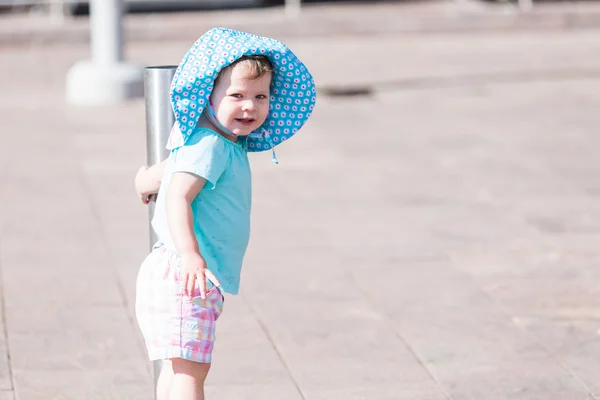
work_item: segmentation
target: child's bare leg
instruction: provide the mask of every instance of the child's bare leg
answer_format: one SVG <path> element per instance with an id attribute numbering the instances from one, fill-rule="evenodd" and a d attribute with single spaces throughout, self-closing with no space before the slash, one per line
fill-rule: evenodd
<path id="1" fill-rule="evenodd" d="M 199 363 L 186 360 L 179 358 L 175 358 L 171 360 L 174 375 L 171 382 L 170 393 L 170 400 L 204 400 L 204 383 L 210 368 L 211 364 L 207 363 Z"/>
<path id="2" fill-rule="evenodd" d="M 169 400 L 169 394 L 172 381 L 174 374 L 173 372 L 171 360 L 162 360 L 162 367 L 159 376 L 156 390 L 157 400 Z"/>

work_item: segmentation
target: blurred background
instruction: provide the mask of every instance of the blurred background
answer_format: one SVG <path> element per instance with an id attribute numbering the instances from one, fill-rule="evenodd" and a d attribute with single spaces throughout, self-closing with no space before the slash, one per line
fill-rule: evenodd
<path id="1" fill-rule="evenodd" d="M 176 11 L 191 11 L 196 10 L 244 8 L 278 6 L 298 2 L 294 0 L 292 2 L 284 0 L 122 0 L 123 5 L 126 12 L 153 12 Z M 47 12 L 55 12 L 70 15 L 89 14 L 90 6 L 90 0 L 81 1 L 77 0 L 1 0 L 0 5 L 6 10 L 16 12 L 30 11 Z M 310 3 L 337 2 L 351 2 L 354 0 L 300 0 L 306 4 Z"/>
<path id="2" fill-rule="evenodd" d="M 97 0 L 90 13 L 84 1 L 0 1 L 0 396 L 0 400 L 151 399 L 154 380 L 133 312 L 136 271 L 149 250 L 148 209 L 140 204 L 132 186 L 136 170 L 146 162 L 146 118 L 142 80 L 145 66 L 177 65 L 189 47 L 209 28 L 223 26 L 273 37 L 286 43 L 312 71 L 318 88 L 317 108 L 304 129 L 276 150 L 280 165 L 273 165 L 270 154 L 252 153 L 253 191 L 252 237 L 244 268 L 240 296 L 228 296 L 218 326 L 213 368 L 207 381 L 207 398 L 285 400 L 587 400 L 600 398 L 600 245 L 600 168 L 598 127 L 600 123 L 600 3 L 593 1 L 312 1 L 210 0 L 185 1 Z"/>

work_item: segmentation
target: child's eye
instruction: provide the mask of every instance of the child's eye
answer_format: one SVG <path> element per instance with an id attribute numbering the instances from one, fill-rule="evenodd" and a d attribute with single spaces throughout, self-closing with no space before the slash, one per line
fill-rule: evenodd
<path id="1" fill-rule="evenodd" d="M 235 94 L 231 94 L 230 96 L 236 98 L 241 98 L 242 96 L 242 95 L 238 93 L 233 93 Z"/>
<path id="2" fill-rule="evenodd" d="M 256 98 L 261 99 L 265 99 L 268 97 L 262 94 L 259 95 L 257 95 Z"/>

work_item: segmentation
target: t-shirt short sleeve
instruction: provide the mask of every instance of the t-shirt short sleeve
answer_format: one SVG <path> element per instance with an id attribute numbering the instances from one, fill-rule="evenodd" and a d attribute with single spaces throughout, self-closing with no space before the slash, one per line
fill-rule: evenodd
<path id="1" fill-rule="evenodd" d="M 188 172 L 208 180 L 204 187 L 209 190 L 214 188 L 225 169 L 229 160 L 229 154 L 228 149 L 222 138 L 212 131 L 204 129 L 198 129 L 189 137 L 184 146 L 178 148 L 173 151 L 173 173 L 178 172 Z"/>

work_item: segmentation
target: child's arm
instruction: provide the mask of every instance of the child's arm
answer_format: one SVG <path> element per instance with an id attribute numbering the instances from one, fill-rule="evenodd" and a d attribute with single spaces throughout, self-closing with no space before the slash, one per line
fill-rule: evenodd
<path id="1" fill-rule="evenodd" d="M 192 297 L 197 280 L 200 290 L 201 298 L 204 299 L 206 295 L 206 285 L 205 278 L 207 277 L 217 286 L 221 286 L 213 274 L 207 268 L 206 262 L 200 253 L 193 226 L 193 215 L 190 204 L 206 183 L 206 179 L 186 172 L 178 172 L 173 174 L 167 191 L 166 202 L 166 208 L 168 227 L 176 249 L 181 257 L 181 282 L 184 293 Z"/>
<path id="2" fill-rule="evenodd" d="M 148 204 L 154 194 L 158 193 L 166 163 L 166 160 L 149 167 L 143 166 L 138 171 L 135 178 L 135 188 L 143 204 Z"/>

